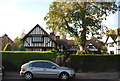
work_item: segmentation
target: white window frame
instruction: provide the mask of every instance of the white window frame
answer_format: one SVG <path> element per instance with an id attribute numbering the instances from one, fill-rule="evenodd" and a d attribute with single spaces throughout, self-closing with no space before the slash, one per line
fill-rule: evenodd
<path id="1" fill-rule="evenodd" d="M 36 36 L 32 37 L 32 42 L 35 43 L 43 43 L 44 41 L 44 37 L 40 36 Z"/>

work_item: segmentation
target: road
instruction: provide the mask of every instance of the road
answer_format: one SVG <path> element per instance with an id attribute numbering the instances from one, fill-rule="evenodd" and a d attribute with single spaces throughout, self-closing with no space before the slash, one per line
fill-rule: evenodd
<path id="1" fill-rule="evenodd" d="M 120 80 L 114 79 L 115 80 L 107 79 L 73 79 L 68 81 L 120 81 Z M 60 81 L 62 80 L 54 79 L 35 79 L 33 80 L 31 81 Z M 23 79 L 4 79 L 1 81 L 26 81 Z"/>
<path id="2" fill-rule="evenodd" d="M 118 72 L 114 72 L 112 73 L 77 73 L 75 78 L 68 81 L 120 81 L 120 79 L 118 79 Z M 19 72 L 8 72 L 6 73 L 5 74 L 5 75 L 2 80 L 3 81 L 26 81 L 23 79 L 24 78 L 19 76 Z M 33 79 L 35 80 L 31 80 L 34 81 L 61 81 L 58 79 Z"/>

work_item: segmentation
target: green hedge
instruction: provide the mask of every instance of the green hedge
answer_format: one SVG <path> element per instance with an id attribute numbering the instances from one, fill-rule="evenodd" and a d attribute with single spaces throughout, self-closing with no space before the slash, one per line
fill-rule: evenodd
<path id="1" fill-rule="evenodd" d="M 5 51 L 1 52 L 2 54 L 2 59 L 3 65 L 7 70 L 11 70 L 16 69 L 17 70 L 21 68 L 19 67 L 23 64 L 32 60 L 49 60 L 55 62 L 56 55 L 56 51 Z"/>
<path id="2" fill-rule="evenodd" d="M 54 50 L 50 51 L 0 51 L 0 53 L 5 54 L 51 54 L 55 52 Z"/>
<path id="3" fill-rule="evenodd" d="M 92 55 L 88 54 L 90 55 L 71 55 L 70 57 L 70 61 L 71 62 L 67 63 L 67 66 L 72 68 L 76 70 L 76 71 L 89 72 L 100 72 L 103 71 L 101 72 L 108 71 L 120 71 L 120 67 L 119 69 L 120 63 L 119 64 L 120 60 L 120 55 L 99 55 L 101 54 L 97 55 Z"/>

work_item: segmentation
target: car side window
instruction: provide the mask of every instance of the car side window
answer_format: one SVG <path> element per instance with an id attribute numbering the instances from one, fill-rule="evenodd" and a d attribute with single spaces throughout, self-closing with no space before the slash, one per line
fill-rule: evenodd
<path id="1" fill-rule="evenodd" d="M 43 67 L 43 63 L 41 62 L 34 62 L 29 65 L 31 67 Z"/>
<path id="2" fill-rule="evenodd" d="M 52 68 L 52 66 L 55 66 L 53 64 L 48 62 L 44 62 L 44 63 L 43 67 L 46 68 Z"/>

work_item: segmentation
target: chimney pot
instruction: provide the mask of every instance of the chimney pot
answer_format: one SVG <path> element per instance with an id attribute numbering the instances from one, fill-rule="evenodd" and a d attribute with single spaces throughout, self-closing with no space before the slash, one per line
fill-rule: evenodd
<path id="1" fill-rule="evenodd" d="M 60 36 L 56 36 L 56 40 L 59 40 L 60 38 Z"/>

